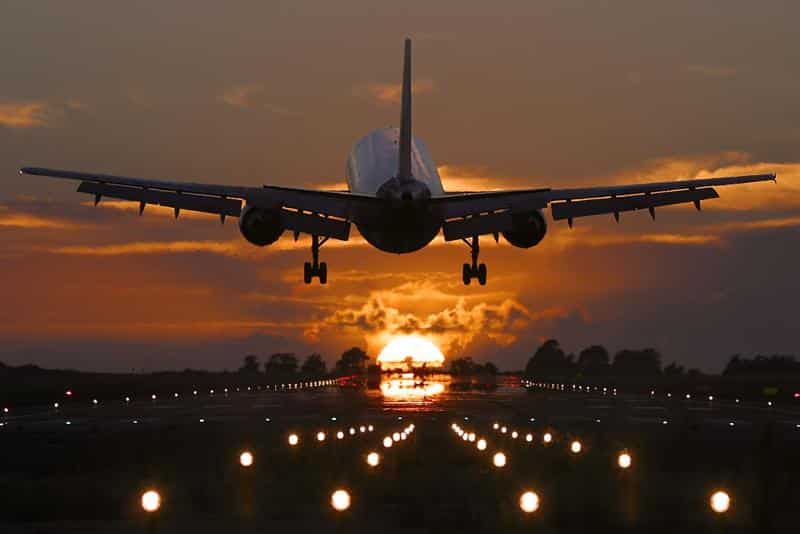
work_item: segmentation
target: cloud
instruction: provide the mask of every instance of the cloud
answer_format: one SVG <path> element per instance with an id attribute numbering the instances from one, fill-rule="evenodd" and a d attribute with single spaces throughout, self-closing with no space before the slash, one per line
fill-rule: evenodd
<path id="1" fill-rule="evenodd" d="M 395 103 L 399 103 L 401 99 L 401 84 L 397 84 L 374 82 L 364 82 L 354 86 L 352 92 L 354 96 L 369 98 L 380 104 Z M 420 95 L 433 93 L 436 89 L 436 85 L 434 81 L 430 79 L 420 79 L 412 83 L 412 91 L 414 95 Z"/>
<path id="2" fill-rule="evenodd" d="M 711 78 L 727 78 L 735 76 L 738 71 L 734 68 L 725 66 L 715 65 L 693 64 L 686 67 L 687 71 L 693 74 L 697 74 Z"/>
<path id="3" fill-rule="evenodd" d="M 46 116 L 49 112 L 47 103 L 39 101 L 31 101 L 29 102 L 7 103 L 0 103 L 0 126 L 11 128 L 28 128 L 46 125 Z"/>
<path id="4" fill-rule="evenodd" d="M 443 284 L 425 280 L 401 284 L 393 288 L 372 291 L 362 302 L 348 305 L 344 301 L 341 306 L 319 320 L 311 323 L 305 332 L 305 337 L 313 341 L 333 332 L 350 333 L 362 336 L 372 351 L 378 351 L 393 337 L 399 335 L 417 334 L 430 338 L 446 352 L 451 355 L 461 353 L 478 336 L 500 346 L 506 346 L 516 341 L 520 335 L 537 322 L 571 313 L 563 309 L 553 308 L 534 313 L 515 298 L 509 296 L 501 297 L 491 293 L 473 293 L 468 296 L 462 293 L 450 292 Z"/>
<path id="5" fill-rule="evenodd" d="M 25 213 L 7 213 L 5 207 L 0 214 L 0 227 L 23 229 L 38 229 L 61 230 L 73 230 L 81 228 L 83 225 L 78 224 L 61 219 L 42 216 Z"/>
<path id="6" fill-rule="evenodd" d="M 219 98 L 222 102 L 235 107 L 250 107 L 255 96 L 263 92 L 264 87 L 263 84 L 255 83 L 250 83 L 231 87 L 225 90 Z"/>

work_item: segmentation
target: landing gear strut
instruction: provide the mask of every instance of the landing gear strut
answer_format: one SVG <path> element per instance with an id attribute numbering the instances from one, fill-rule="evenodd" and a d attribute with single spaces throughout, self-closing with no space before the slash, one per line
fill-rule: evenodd
<path id="1" fill-rule="evenodd" d="M 312 245 L 311 249 L 312 253 L 312 262 L 305 262 L 304 267 L 304 284 L 310 284 L 313 278 L 317 277 L 322 285 L 327 284 L 327 264 L 324 262 L 319 262 L 319 249 L 328 239 L 328 237 L 321 238 L 317 235 L 312 235 Z"/>
<path id="2" fill-rule="evenodd" d="M 473 235 L 472 238 L 461 238 L 471 249 L 471 264 L 465 263 L 464 262 L 462 271 L 463 283 L 468 286 L 473 278 L 477 279 L 480 285 L 485 285 L 487 278 L 487 269 L 484 263 L 477 264 L 480 249 L 479 244 L 479 235 Z"/>

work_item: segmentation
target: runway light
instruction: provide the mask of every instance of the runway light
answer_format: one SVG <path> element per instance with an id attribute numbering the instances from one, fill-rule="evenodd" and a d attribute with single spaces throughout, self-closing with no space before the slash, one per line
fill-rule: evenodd
<path id="1" fill-rule="evenodd" d="M 666 425 L 668 424 L 668 420 L 664 419 L 666 420 L 662 420 L 662 425 Z"/>
<path id="2" fill-rule="evenodd" d="M 535 492 L 529 491 L 525 491 L 521 496 L 519 500 L 519 505 L 521 510 L 526 513 L 532 513 L 538 510 L 539 506 L 539 496 Z"/>
<path id="3" fill-rule="evenodd" d="M 57 402 L 56 401 L 53 405 L 54 408 L 57 409 L 59 408 L 59 403 Z"/>
<path id="4" fill-rule="evenodd" d="M 153 513 L 159 510 L 161 506 L 161 496 L 157 491 L 153 490 L 148 490 L 142 494 L 141 499 L 141 506 L 143 510 L 149 513 Z"/>
<path id="5" fill-rule="evenodd" d="M 627 469 L 631 466 L 632 460 L 630 454 L 626 452 L 622 452 L 618 457 L 618 466 L 623 469 Z"/>
<path id="6" fill-rule="evenodd" d="M 406 432 L 401 432 L 400 435 L 401 440 L 405 440 L 407 439 L 407 435 Z"/>
<path id="7" fill-rule="evenodd" d="M 152 400 L 156 400 L 157 397 L 156 394 L 152 394 L 151 397 Z"/>
<path id="8" fill-rule="evenodd" d="M 728 423 L 729 427 L 735 427 L 735 422 L 733 421 L 731 421 Z"/>
<path id="9" fill-rule="evenodd" d="M 468 441 L 473 442 L 475 441 L 476 437 L 477 436 L 473 433 L 469 433 L 468 437 Z"/>
<path id="10" fill-rule="evenodd" d="M 349 430 L 349 434 L 352 435 L 354 435 L 356 432 L 355 428 L 351 427 Z"/>
<path id="11" fill-rule="evenodd" d="M 366 427 L 364 426 L 360 426 L 359 430 L 362 434 L 363 433 L 366 431 Z"/>
<path id="12" fill-rule="evenodd" d="M 98 405 L 98 401 L 97 399 L 93 399 L 92 402 L 93 405 Z"/>
<path id="13" fill-rule="evenodd" d="M 515 439 L 518 437 L 518 433 L 517 431 L 513 431 L 511 435 L 512 438 Z"/>
<path id="14" fill-rule="evenodd" d="M 708 398 L 709 401 L 713 401 L 714 399 L 713 395 L 709 395 Z"/>
<path id="15" fill-rule="evenodd" d="M 543 436 L 543 442 L 546 444 L 548 444 L 552 442 L 553 438 L 552 434 L 550 432 L 546 432 Z"/>
<path id="16" fill-rule="evenodd" d="M 288 443 L 290 446 L 294 446 L 298 445 L 299 441 L 299 439 L 298 435 L 293 433 L 289 435 L 288 439 Z"/>
<path id="17" fill-rule="evenodd" d="M 271 422 L 271 418 L 267 417 L 265 419 L 266 424 L 267 423 Z"/>
<path id="18" fill-rule="evenodd" d="M 483 451 L 487 448 L 487 444 L 486 440 L 481 438 L 477 442 L 477 448 L 479 451 Z"/>
<path id="19" fill-rule="evenodd" d="M 199 421 L 201 423 L 205 423 L 205 419 L 204 418 L 200 418 Z"/>
<path id="20" fill-rule="evenodd" d="M 368 427 L 368 431 L 371 432 L 375 429 L 374 428 L 373 425 L 369 425 Z"/>
<path id="21" fill-rule="evenodd" d="M 71 389 L 67 389 L 65 392 L 65 394 L 67 397 L 71 397 L 73 394 L 72 390 Z"/>
<path id="22" fill-rule="evenodd" d="M 507 427 L 503 426 L 501 429 L 501 433 L 505 434 L 507 431 Z"/>
<path id="23" fill-rule="evenodd" d="M 342 431 L 338 431 L 336 435 L 337 439 L 341 439 L 340 440 L 344 438 L 344 433 Z"/>
<path id="24" fill-rule="evenodd" d="M 125 402 L 128 403 L 130 402 L 130 397 L 125 396 L 127 397 L 125 397 Z"/>
<path id="25" fill-rule="evenodd" d="M 375 467 L 379 465 L 380 461 L 380 457 L 378 453 L 376 452 L 370 452 L 367 456 L 366 460 L 368 465 L 372 467 Z"/>
<path id="26" fill-rule="evenodd" d="M 334 491 L 331 497 L 331 504 L 333 508 L 337 511 L 344 511 L 350 508 L 351 502 L 351 498 L 349 494 L 346 490 L 341 489 Z"/>
<path id="27" fill-rule="evenodd" d="M 400 435 L 398 432 L 394 432 L 392 436 L 392 439 L 396 442 L 400 440 Z"/>
<path id="28" fill-rule="evenodd" d="M 64 423 L 68 426 L 72 424 L 71 421 L 68 420 Z"/>
<path id="29" fill-rule="evenodd" d="M 249 451 L 245 451 L 240 454 L 239 461 L 242 467 L 250 467 L 253 465 L 254 457 Z"/>
<path id="30" fill-rule="evenodd" d="M 570 450 L 573 454 L 577 454 L 581 452 L 582 448 L 582 445 L 580 441 L 576 440 L 574 440 L 570 445 Z"/>
<path id="31" fill-rule="evenodd" d="M 532 418 L 529 418 L 530 423 L 531 422 L 535 422 L 536 419 L 534 417 L 530 417 Z"/>
<path id="32" fill-rule="evenodd" d="M 533 441 L 533 435 L 529 433 L 529 434 L 526 435 L 526 442 L 530 442 L 529 443 Z"/>
<path id="33" fill-rule="evenodd" d="M 731 501 L 730 496 L 725 491 L 719 490 L 711 494 L 710 501 L 710 506 L 712 510 L 716 513 L 721 514 L 726 512 L 729 510 Z"/>
<path id="34" fill-rule="evenodd" d="M 321 431 L 317 433 L 316 438 L 319 442 L 321 442 L 325 441 L 326 437 L 326 434 L 323 432 Z"/>
<path id="35" fill-rule="evenodd" d="M 493 465 L 498 468 L 502 468 L 506 465 L 507 459 L 505 454 L 501 452 L 497 452 L 493 457 Z"/>
<path id="36" fill-rule="evenodd" d="M 134 424 L 138 424 L 138 419 L 137 421 L 136 419 L 131 422 Z"/>
<path id="37" fill-rule="evenodd" d="M 499 424 L 498 423 L 494 423 L 493 425 L 493 429 L 497 430 L 499 428 Z"/>
<path id="38" fill-rule="evenodd" d="M 391 448 L 393 443 L 393 441 L 391 437 L 387 436 L 383 439 L 383 446 L 386 448 Z"/>

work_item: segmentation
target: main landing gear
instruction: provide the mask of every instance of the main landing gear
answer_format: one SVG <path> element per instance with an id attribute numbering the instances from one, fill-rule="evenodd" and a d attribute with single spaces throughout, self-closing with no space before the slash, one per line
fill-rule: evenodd
<path id="1" fill-rule="evenodd" d="M 480 249 L 479 244 L 479 235 L 475 235 L 470 238 L 461 238 L 470 248 L 472 261 L 471 265 L 467 263 L 463 263 L 462 275 L 464 285 L 469 285 L 473 278 L 477 279 L 480 285 L 485 285 L 487 278 L 487 269 L 484 263 L 477 264 Z"/>
<path id="2" fill-rule="evenodd" d="M 327 264 L 324 262 L 319 262 L 319 249 L 328 239 L 328 237 L 321 238 L 317 235 L 312 235 L 312 262 L 304 262 L 304 284 L 310 284 L 313 278 L 317 277 L 322 285 L 327 284 Z"/>

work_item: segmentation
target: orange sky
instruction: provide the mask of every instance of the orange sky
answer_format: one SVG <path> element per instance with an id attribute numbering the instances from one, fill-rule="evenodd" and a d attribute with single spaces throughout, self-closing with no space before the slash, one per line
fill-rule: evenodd
<path id="1" fill-rule="evenodd" d="M 157 10 L 92 2 L 68 7 L 57 1 L 10 6 L 0 25 L 4 70 L 0 93 L 0 257 L 4 274 L 0 286 L 0 361 L 95 369 L 236 367 L 245 352 L 322 351 L 329 360 L 352 344 L 366 347 L 373 357 L 393 334 L 420 333 L 435 339 L 446 355 L 493 359 L 503 368 L 520 368 L 541 340 L 554 335 L 571 351 L 599 341 L 610 348 L 656 346 L 668 360 L 716 371 L 732 352 L 798 352 L 796 311 L 800 194 L 798 66 L 790 54 L 799 45 L 789 14 L 744 2 L 731 2 L 724 14 L 686 1 L 658 7 L 622 2 L 611 7 L 571 9 L 565 2 L 509 2 L 505 8 L 407 2 L 402 13 L 379 9 L 365 1 L 343 1 L 333 13 L 326 2 L 271 3 L 233 10 L 210 2 L 193 3 L 191 11 L 168 5 Z M 779 173 L 779 183 L 719 189 L 720 199 L 705 204 L 702 214 L 686 208 L 661 209 L 654 223 L 644 214 L 578 220 L 573 231 L 552 222 L 543 244 L 528 251 L 486 241 L 481 257 L 490 267 L 487 287 L 461 286 L 459 265 L 468 258 L 466 246 L 437 241 L 419 253 L 397 257 L 371 249 L 359 238 L 322 249 L 331 273 L 328 287 L 302 285 L 307 239 L 295 245 L 289 236 L 262 250 L 243 241 L 233 220 L 222 227 L 214 217 L 182 216 L 149 207 L 141 219 L 132 208 L 109 202 L 95 208 L 69 184 L 15 174 L 20 165 L 53 166 L 150 177 L 227 183 L 341 187 L 344 160 L 350 145 L 370 129 L 397 122 L 396 92 L 402 36 L 415 38 L 415 133 L 426 141 L 449 190 L 621 183 L 769 171 Z"/>

